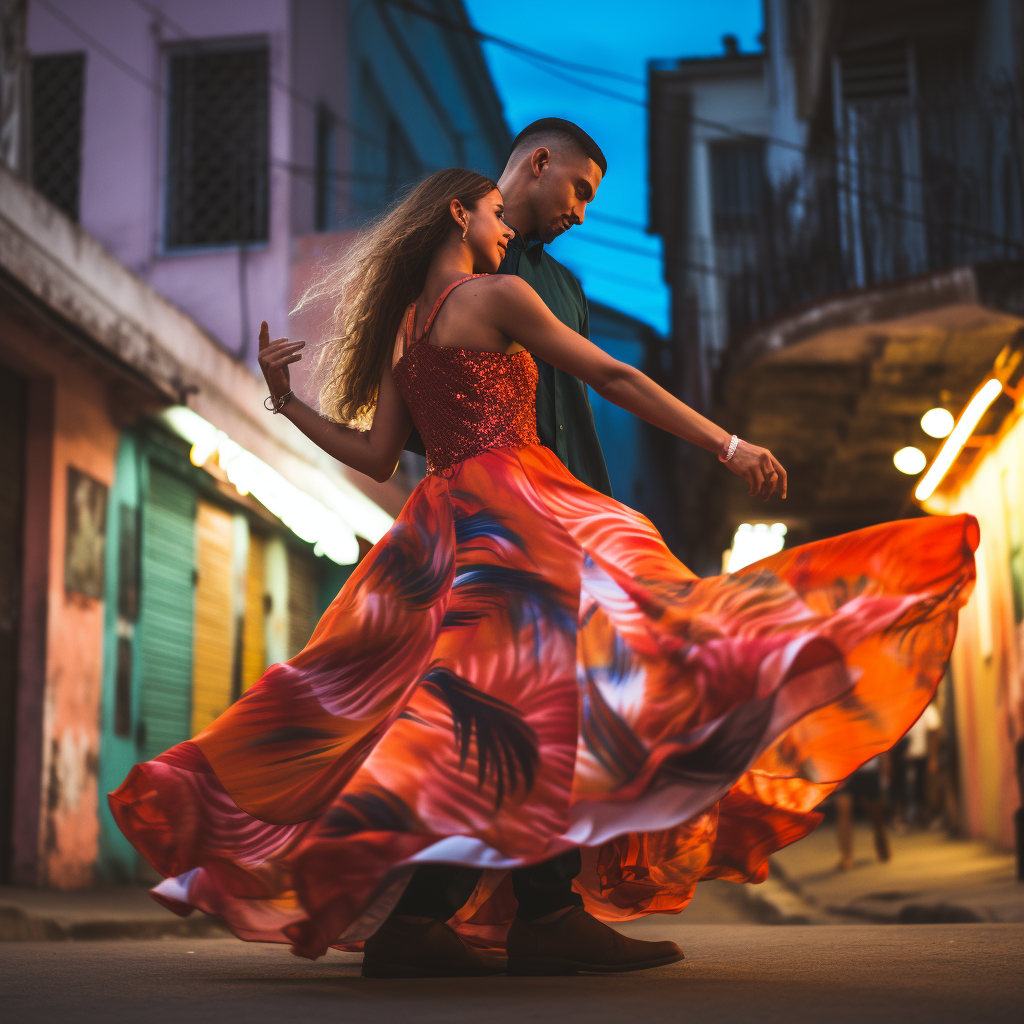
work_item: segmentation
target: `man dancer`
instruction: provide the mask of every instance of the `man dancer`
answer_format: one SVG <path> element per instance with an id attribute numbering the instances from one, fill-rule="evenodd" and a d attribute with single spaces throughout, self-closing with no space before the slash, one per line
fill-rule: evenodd
<path id="1" fill-rule="evenodd" d="M 498 184 L 504 200 L 504 220 L 516 231 L 498 273 L 516 274 L 532 286 L 559 320 L 589 338 L 587 302 L 575 277 L 546 251 L 545 246 L 568 229 L 584 222 L 586 206 L 595 197 L 608 163 L 592 138 L 571 121 L 546 117 L 527 126 L 513 141 L 510 157 Z M 508 972 L 520 974 L 644 969 L 682 958 L 675 943 L 635 941 L 613 930 L 582 911 L 582 898 L 572 891 L 572 880 L 581 872 L 580 850 L 572 850 L 543 863 L 512 871 L 513 891 L 518 903 L 517 915 L 508 936 Z M 390 918 L 366 944 L 363 974 L 379 976 L 478 974 L 499 973 L 501 961 L 469 949 L 445 924 L 471 896 L 482 872 L 462 866 L 438 864 L 418 868 Z M 611 484 L 599 442 L 585 384 L 568 373 L 536 359 L 539 373 L 537 392 L 537 430 L 539 438 L 579 480 L 611 497 Z M 415 433 L 406 447 L 423 454 L 422 442 Z"/>

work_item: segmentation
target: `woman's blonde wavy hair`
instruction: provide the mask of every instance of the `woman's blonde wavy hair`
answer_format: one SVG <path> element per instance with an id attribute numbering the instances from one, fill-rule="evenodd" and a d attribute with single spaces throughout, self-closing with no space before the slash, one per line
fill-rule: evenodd
<path id="1" fill-rule="evenodd" d="M 315 373 L 321 413 L 330 419 L 366 430 L 372 422 L 381 376 L 389 361 L 404 312 L 423 290 L 430 262 L 445 239 L 456 226 L 450 211 L 451 201 L 458 199 L 468 210 L 497 187 L 490 178 L 466 168 L 448 168 L 426 178 L 384 216 L 361 233 L 356 243 L 305 292 L 293 312 L 298 312 L 325 299 L 335 301 L 329 336 L 321 348 Z"/>

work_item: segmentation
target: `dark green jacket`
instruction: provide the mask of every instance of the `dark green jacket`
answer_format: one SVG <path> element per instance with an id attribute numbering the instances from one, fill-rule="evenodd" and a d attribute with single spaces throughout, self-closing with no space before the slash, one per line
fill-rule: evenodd
<path id="1" fill-rule="evenodd" d="M 577 479 L 608 496 L 612 495 L 611 484 L 598 437 L 585 383 L 570 374 L 535 358 L 539 374 L 537 393 L 537 431 L 540 442 L 551 450 Z M 517 275 L 531 285 L 558 319 L 585 337 L 589 337 L 589 320 L 587 302 L 578 282 L 571 272 L 547 253 L 540 242 L 526 244 L 517 232 L 497 273 Z M 419 434 L 415 430 L 406 445 L 407 450 L 425 454 Z"/>

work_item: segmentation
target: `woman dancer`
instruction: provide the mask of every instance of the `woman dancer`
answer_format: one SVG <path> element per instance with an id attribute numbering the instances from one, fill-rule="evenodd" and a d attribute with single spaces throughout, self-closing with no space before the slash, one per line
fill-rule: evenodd
<path id="1" fill-rule="evenodd" d="M 931 700 L 954 639 L 957 613 L 973 581 L 977 526 L 971 517 L 929 518 L 883 525 L 777 554 L 733 575 L 699 580 L 670 554 L 646 518 L 579 483 L 535 437 L 535 355 L 582 378 L 601 394 L 663 429 L 712 451 L 764 498 L 786 491 L 786 472 L 770 453 L 733 437 L 558 322 L 524 281 L 493 273 L 511 236 L 494 183 L 471 171 L 452 169 L 432 175 L 365 237 L 337 280 L 336 336 L 326 352 L 321 416 L 290 394 L 288 371 L 304 344 L 260 336 L 260 358 L 274 406 L 329 454 L 377 479 L 389 478 L 414 422 L 427 446 L 429 470 L 390 531 L 360 563 L 300 654 L 277 666 L 207 729 L 133 772 L 109 800 L 119 827 L 166 880 L 153 893 L 172 910 L 217 913 L 240 938 L 288 943 L 307 958 L 366 941 L 366 975 L 495 973 L 503 962 L 476 950 L 506 948 L 510 974 L 653 967 L 682 957 L 674 943 L 637 943 L 599 922 L 682 910 L 700 879 L 764 880 L 770 853 L 810 832 L 820 819 L 813 808 L 860 764 L 893 745 Z M 578 849 L 583 867 L 555 911 L 516 915 L 515 871 Z M 424 912 L 423 889 L 434 885 L 441 910 Z M 458 897 L 447 891 L 467 868 L 473 884 Z M 407 888 L 421 891 L 415 906 L 401 903 Z"/>

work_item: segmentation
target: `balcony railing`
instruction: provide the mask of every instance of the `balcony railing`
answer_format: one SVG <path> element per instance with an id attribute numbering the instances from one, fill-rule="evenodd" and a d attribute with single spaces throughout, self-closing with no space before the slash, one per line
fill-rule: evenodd
<path id="1" fill-rule="evenodd" d="M 960 92 L 908 100 L 864 101 L 844 106 L 837 139 L 808 155 L 797 172 L 764 190 L 760 215 L 715 225 L 716 267 L 724 274 L 729 338 L 734 341 L 752 325 L 828 295 L 979 261 L 1024 258 L 1024 105 L 1020 91 L 1008 82 L 990 83 L 972 93 Z"/>

